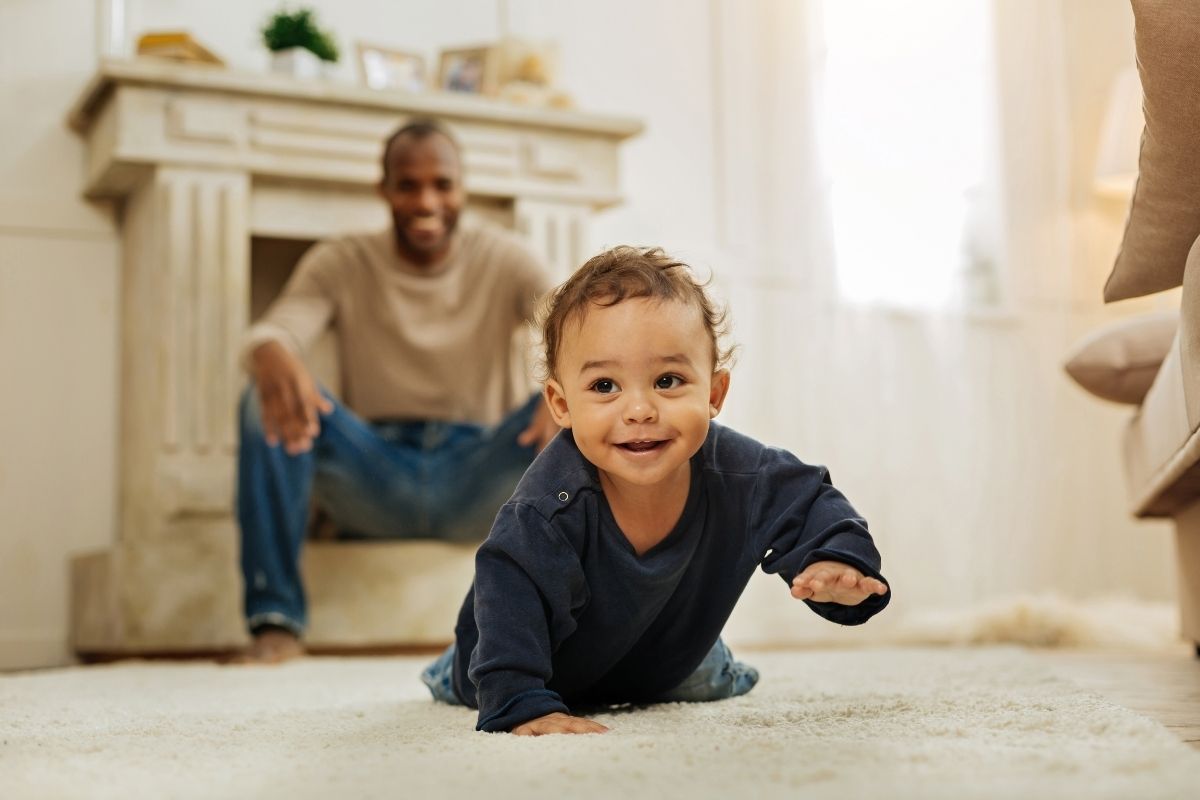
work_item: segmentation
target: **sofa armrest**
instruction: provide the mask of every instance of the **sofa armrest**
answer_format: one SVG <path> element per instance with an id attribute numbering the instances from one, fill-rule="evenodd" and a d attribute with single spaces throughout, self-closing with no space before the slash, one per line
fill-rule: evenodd
<path id="1" fill-rule="evenodd" d="M 1200 242 L 1199 238 L 1189 253 L 1184 279 L 1179 329 L 1174 342 L 1139 410 L 1127 429 L 1125 439 L 1126 474 L 1133 512 L 1138 516 L 1171 516 L 1200 498 Z"/>

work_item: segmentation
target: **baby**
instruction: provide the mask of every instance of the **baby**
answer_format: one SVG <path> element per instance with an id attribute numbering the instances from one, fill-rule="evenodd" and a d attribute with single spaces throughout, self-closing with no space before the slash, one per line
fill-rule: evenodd
<path id="1" fill-rule="evenodd" d="M 617 247 L 591 259 L 550 296 L 542 317 L 546 371 L 544 398 L 562 431 L 532 463 L 477 554 L 475 579 L 458 618 L 455 643 L 421 676 L 438 700 L 479 708 L 477 730 L 529 734 L 605 732 L 605 726 L 572 713 L 569 706 L 715 700 L 747 693 L 759 679 L 756 670 L 734 660 L 719 635 L 756 566 L 788 582 L 791 595 L 836 624 L 859 625 L 886 606 L 891 596 L 865 522 L 830 481 L 827 471 L 713 422 L 729 391 L 728 353 L 720 347 L 724 318 L 685 266 L 657 249 Z"/>

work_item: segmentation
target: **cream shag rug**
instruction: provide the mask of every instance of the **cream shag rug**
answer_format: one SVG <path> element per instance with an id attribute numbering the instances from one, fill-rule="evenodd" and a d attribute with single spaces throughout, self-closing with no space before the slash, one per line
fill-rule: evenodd
<path id="1" fill-rule="evenodd" d="M 475 733 L 473 711 L 433 704 L 416 677 L 426 658 L 310 659 L 278 667 L 222 667 L 206 664 L 129 663 L 0 677 L 0 797 L 14 798 L 291 798 L 324 797 L 486 798 L 725 798 L 755 797 L 906 798 L 1119 798 L 1200 798 L 1200 756 L 1160 726 L 1055 676 L 1017 648 L 996 648 L 900 648 L 744 654 L 763 674 L 759 686 L 746 697 L 717 703 L 620 709 L 596 716 L 613 730 L 604 736 L 526 738 Z"/>

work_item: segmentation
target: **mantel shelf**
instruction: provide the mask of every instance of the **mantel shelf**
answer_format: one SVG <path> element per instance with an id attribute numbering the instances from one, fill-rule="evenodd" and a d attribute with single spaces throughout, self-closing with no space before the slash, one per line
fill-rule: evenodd
<path id="1" fill-rule="evenodd" d="M 83 134 L 94 124 L 97 111 L 114 87 L 121 84 L 221 92 L 250 98 L 265 97 L 317 103 L 322 105 L 494 122 L 531 128 L 578 132 L 623 139 L 638 135 L 643 129 L 642 122 L 632 118 L 567 110 L 524 107 L 488 98 L 448 92 L 381 91 L 330 80 L 300 80 L 285 76 L 232 70 L 221 67 L 179 64 L 157 59 L 142 58 L 133 60 L 104 60 L 69 112 L 69 126 Z"/>
<path id="2" fill-rule="evenodd" d="M 385 92 L 324 80 L 298 80 L 283 76 L 240 72 L 217 68 L 144 59 L 104 62 L 85 87 L 68 116 L 69 123 L 88 143 L 88 171 L 85 194 L 92 199 L 125 199 L 159 169 L 178 168 L 243 174 L 256 184 L 282 181 L 294 186 L 339 187 L 371 192 L 379 179 L 379 158 L 382 142 L 399 124 L 417 117 L 433 117 L 444 123 L 462 145 L 467 192 L 504 201 L 549 202 L 600 210 L 619 203 L 617 149 L 621 142 L 643 130 L 638 120 L 573 111 L 521 107 L 486 98 L 443 92 Z"/>

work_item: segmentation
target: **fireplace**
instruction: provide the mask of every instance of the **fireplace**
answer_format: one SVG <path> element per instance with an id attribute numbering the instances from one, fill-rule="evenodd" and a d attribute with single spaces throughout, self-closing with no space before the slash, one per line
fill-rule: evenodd
<path id="1" fill-rule="evenodd" d="M 120 512 L 116 542 L 103 552 L 82 555 L 72 562 L 74 646 L 82 654 L 227 650 L 243 643 L 237 531 L 232 515 L 236 432 L 234 409 L 245 380 L 234 363 L 240 338 L 253 313 L 276 291 L 305 246 L 328 235 L 384 227 L 387 212 L 374 193 L 380 149 L 388 132 L 413 116 L 436 116 L 461 141 L 472 210 L 520 231 L 561 278 L 582 261 L 590 216 L 618 202 L 618 146 L 642 127 L 627 118 L 511 106 L 471 96 L 396 93 L 145 60 L 104 62 L 71 110 L 70 124 L 87 141 L 87 198 L 120 204 L 122 246 Z M 430 542 L 346 543 L 316 541 L 307 547 L 303 566 L 310 598 L 310 647 L 332 649 L 428 645 L 449 641 L 457 608 L 470 582 L 472 549 Z M 331 347 L 317 348 L 315 369 L 336 388 Z"/>

